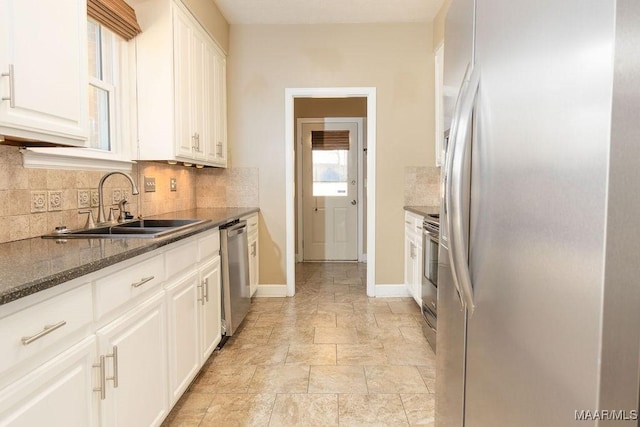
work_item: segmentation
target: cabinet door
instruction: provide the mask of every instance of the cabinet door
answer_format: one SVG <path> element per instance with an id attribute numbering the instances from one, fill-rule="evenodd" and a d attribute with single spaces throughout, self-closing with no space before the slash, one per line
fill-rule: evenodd
<path id="1" fill-rule="evenodd" d="M 0 393 L 0 424 L 4 426 L 97 426 L 97 409 L 98 395 L 92 389 L 99 384 L 94 384 L 95 370 L 92 366 L 96 360 L 96 339 L 93 335 L 53 358 L 16 382 L 3 389 Z"/>
<path id="2" fill-rule="evenodd" d="M 249 259 L 249 271 L 250 291 L 252 297 L 257 289 L 259 275 L 259 261 L 258 238 L 258 232 L 256 231 L 249 234 L 248 237 Z"/>
<path id="3" fill-rule="evenodd" d="M 413 297 L 414 294 L 413 289 L 413 285 L 415 282 L 415 267 L 416 261 L 417 251 L 413 236 L 410 232 L 405 232 L 405 252 L 404 275 L 404 282 L 408 290 Z"/>
<path id="4" fill-rule="evenodd" d="M 203 78 L 203 92 L 205 95 L 203 105 L 204 122 L 206 127 L 205 151 L 207 163 L 216 164 L 218 156 L 217 157 L 216 130 L 216 112 L 215 105 L 216 83 L 216 57 L 217 53 L 213 41 L 205 37 L 205 61 L 206 69 Z"/>
<path id="5" fill-rule="evenodd" d="M 9 99 L 0 101 L 0 134 L 60 143 L 67 145 L 84 146 L 87 136 L 88 107 L 87 92 L 88 78 L 87 74 L 86 2 L 74 0 L 44 1 L 37 0 L 0 0 L 0 97 Z"/>
<path id="6" fill-rule="evenodd" d="M 169 376 L 171 395 L 171 404 L 175 403 L 186 389 L 199 370 L 200 365 L 199 344 L 200 335 L 198 330 L 199 316 L 198 300 L 201 296 L 198 273 L 194 268 L 191 274 L 178 280 L 175 284 L 171 285 L 167 288 L 169 344 Z"/>
<path id="7" fill-rule="evenodd" d="M 209 144 L 209 127 L 207 113 L 208 98 L 207 85 L 208 72 L 207 47 L 205 39 L 199 30 L 195 29 L 192 32 L 192 48 L 191 77 L 192 81 L 191 96 L 192 103 L 191 108 L 191 125 L 195 141 L 194 156 L 195 160 L 205 160 L 207 147 Z M 195 23 L 191 24 L 195 27 Z"/>
<path id="8" fill-rule="evenodd" d="M 222 167 L 227 167 L 227 116 L 226 93 L 226 59 L 223 53 L 216 49 L 214 57 L 214 79 L 213 106 L 214 118 L 213 118 L 215 153 L 215 163 Z"/>
<path id="9" fill-rule="evenodd" d="M 176 156 L 190 159 L 194 159 L 195 141 L 195 136 L 192 131 L 191 116 L 193 102 L 191 98 L 193 80 L 191 76 L 191 67 L 193 51 L 192 45 L 193 41 L 193 31 L 189 20 L 185 13 L 175 6 L 173 17 L 174 47 L 174 97 L 175 101 L 174 106 L 175 134 L 175 144 Z"/>
<path id="10" fill-rule="evenodd" d="M 423 252 L 421 236 L 415 236 L 416 251 L 415 249 L 416 255 L 414 263 L 414 271 L 413 275 L 414 279 L 413 286 L 413 292 L 412 294 L 416 302 L 421 306 L 422 302 L 421 300 L 422 296 L 422 273 L 423 257 L 422 250 Z"/>
<path id="11" fill-rule="evenodd" d="M 106 326 L 97 332 L 99 355 L 108 356 L 117 351 L 117 357 L 106 357 L 106 366 L 107 378 L 116 378 L 107 381 L 106 392 L 106 399 L 102 401 L 102 424 L 108 426 L 158 426 L 168 413 L 167 349 L 164 292 L 160 292 L 154 296 Z"/>
<path id="12" fill-rule="evenodd" d="M 201 329 L 201 363 L 205 362 L 211 354 L 221 339 L 221 279 L 220 256 L 218 255 L 210 262 L 204 265 L 200 269 L 200 280 L 203 285 L 204 297 L 201 302 L 200 331 Z"/>

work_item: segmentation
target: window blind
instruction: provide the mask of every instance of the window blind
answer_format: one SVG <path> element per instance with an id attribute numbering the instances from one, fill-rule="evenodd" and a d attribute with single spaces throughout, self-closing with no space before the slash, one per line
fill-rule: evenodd
<path id="1" fill-rule="evenodd" d="M 328 131 L 311 131 L 312 141 L 312 150 L 349 150 L 349 130 L 330 130 Z"/>
<path id="2" fill-rule="evenodd" d="M 126 40 L 130 40 L 138 34 L 142 32 L 135 15 L 135 10 L 123 0 L 87 0 L 87 15 L 122 37 Z"/>

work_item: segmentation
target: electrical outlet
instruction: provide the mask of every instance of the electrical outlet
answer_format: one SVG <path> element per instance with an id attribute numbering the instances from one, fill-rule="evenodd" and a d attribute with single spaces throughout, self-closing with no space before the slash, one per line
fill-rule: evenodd
<path id="1" fill-rule="evenodd" d="M 172 177 L 171 179 L 170 177 L 170 191 L 174 192 L 177 191 L 177 182 L 176 178 Z"/>
<path id="2" fill-rule="evenodd" d="M 145 175 L 144 180 L 144 191 L 147 192 L 155 192 L 156 190 L 156 182 L 155 177 L 146 177 Z"/>

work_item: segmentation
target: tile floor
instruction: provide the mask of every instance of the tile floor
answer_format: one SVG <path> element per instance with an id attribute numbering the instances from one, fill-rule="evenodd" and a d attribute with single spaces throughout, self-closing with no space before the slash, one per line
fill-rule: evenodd
<path id="1" fill-rule="evenodd" d="M 435 356 L 422 335 L 420 310 L 412 298 L 367 298 L 365 288 L 366 264 L 344 263 L 303 263 L 296 266 L 296 296 L 291 298 L 254 298 L 251 310 L 237 334 L 229 340 L 222 350 L 213 354 L 189 389 L 166 419 L 164 426 L 404 426 L 422 425 L 434 426 Z"/>

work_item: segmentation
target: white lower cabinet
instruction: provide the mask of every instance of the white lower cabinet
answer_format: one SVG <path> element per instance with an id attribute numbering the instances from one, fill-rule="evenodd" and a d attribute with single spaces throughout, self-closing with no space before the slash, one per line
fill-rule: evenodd
<path id="1" fill-rule="evenodd" d="M 213 352 L 221 339 L 221 259 L 218 254 L 209 262 L 200 267 L 199 271 L 202 293 L 198 299 L 200 311 L 199 319 L 200 341 L 201 356 L 200 359 L 201 364 L 205 362 Z"/>
<path id="2" fill-rule="evenodd" d="M 247 221 L 247 234 L 249 258 L 249 270 L 250 292 L 251 296 L 255 295 L 259 281 L 259 246 L 258 213 L 255 213 L 240 219 Z"/>
<path id="3" fill-rule="evenodd" d="M 181 278 L 167 288 L 168 313 L 169 319 L 168 329 L 169 333 L 170 393 L 171 403 L 175 403 L 186 389 L 200 368 L 198 319 L 199 313 L 198 306 L 199 302 L 198 275 L 198 271 L 192 271 L 191 273 Z"/>
<path id="4" fill-rule="evenodd" d="M 101 401 L 101 426 L 159 426 L 168 413 L 169 405 L 166 391 L 168 387 L 166 321 L 164 292 L 159 292 L 135 308 L 97 331 L 99 359 L 104 365 L 99 370 L 103 372 L 96 388 L 104 388 L 104 397 Z"/>
<path id="5" fill-rule="evenodd" d="M 213 234 L 199 239 L 197 250 L 202 259 L 189 270 L 182 270 L 168 281 L 166 288 L 168 305 L 169 325 L 168 324 L 169 344 L 170 401 L 173 405 L 184 392 L 199 370 L 215 349 L 221 338 L 221 277 L 218 234 Z M 190 245 L 184 245 L 168 252 L 174 260 L 185 254 Z"/>
<path id="6" fill-rule="evenodd" d="M 47 290 L 0 306 L 0 426 L 156 426 L 161 424 L 221 339 L 221 286 L 219 230 L 215 228 Z"/>
<path id="7" fill-rule="evenodd" d="M 92 391 L 96 369 L 92 366 L 96 360 L 96 338 L 92 335 L 33 370 L 19 380 L 0 391 L 0 426 L 21 426 L 25 427 L 42 426 L 98 426 L 98 414 L 96 394 Z"/>
<path id="8" fill-rule="evenodd" d="M 423 267 L 422 228 L 423 217 L 406 211 L 405 216 L 404 273 L 404 282 L 410 295 L 413 297 L 417 304 L 421 306 L 422 290 L 422 271 Z"/>

